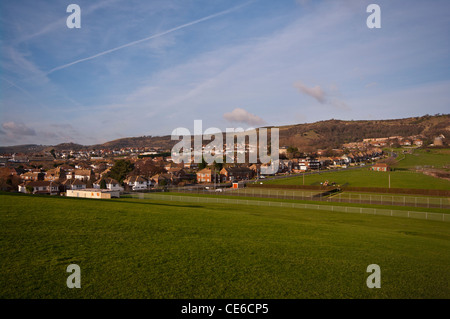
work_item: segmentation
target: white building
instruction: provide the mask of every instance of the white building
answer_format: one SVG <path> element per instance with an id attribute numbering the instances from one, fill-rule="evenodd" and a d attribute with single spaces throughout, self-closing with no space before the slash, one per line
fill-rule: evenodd
<path id="1" fill-rule="evenodd" d="M 107 190 L 123 192 L 124 188 L 120 186 L 119 182 L 112 178 L 104 178 Z M 97 181 L 96 181 L 93 185 L 95 189 L 100 189 L 100 187 L 102 179 L 101 179 Z"/>

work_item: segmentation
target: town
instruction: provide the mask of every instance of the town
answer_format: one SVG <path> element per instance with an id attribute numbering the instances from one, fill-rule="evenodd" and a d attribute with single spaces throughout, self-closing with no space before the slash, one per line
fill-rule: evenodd
<path id="1" fill-rule="evenodd" d="M 135 148 L 89 150 L 65 150 L 23 154 L 17 153 L 1 155 L 0 160 L 2 181 L 1 190 L 8 191 L 35 194 L 63 195 L 79 197 L 105 198 L 118 197 L 124 192 L 166 189 L 175 186 L 203 185 L 214 184 L 231 185 L 231 182 L 258 180 L 266 178 L 261 172 L 261 164 L 236 164 L 216 163 L 209 165 L 192 161 L 188 163 L 173 163 L 169 149 L 145 147 Z M 309 153 L 300 152 L 296 147 L 282 146 L 279 150 L 279 168 L 276 175 L 288 175 L 320 170 L 341 169 L 373 163 L 389 156 L 381 148 L 388 146 L 423 146 L 420 136 L 403 137 L 394 136 L 390 137 L 365 139 L 360 142 L 343 144 L 341 149 L 319 150 Z M 247 156 L 252 150 L 248 144 L 235 146 L 244 149 Z M 388 164 L 380 164 L 372 169 L 389 169 Z M 435 144 L 439 143 L 442 137 L 435 138 Z"/>

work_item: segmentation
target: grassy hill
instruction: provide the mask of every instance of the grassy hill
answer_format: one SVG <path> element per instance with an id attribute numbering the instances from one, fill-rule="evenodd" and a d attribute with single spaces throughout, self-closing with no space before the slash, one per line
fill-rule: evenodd
<path id="1" fill-rule="evenodd" d="M 365 138 L 401 136 L 423 135 L 428 142 L 432 142 L 434 137 L 440 134 L 448 135 L 450 128 L 450 115 L 441 115 L 433 116 L 425 115 L 427 116 L 400 119 L 384 120 L 362 120 L 354 121 L 330 120 L 312 123 L 282 126 L 280 128 L 280 146 L 291 146 L 299 148 L 301 150 L 315 150 L 318 148 L 338 148 L 345 143 L 361 141 Z"/>
<path id="2" fill-rule="evenodd" d="M 447 149 L 442 148 L 438 149 L 420 149 L 412 150 L 411 153 L 404 154 L 405 158 L 398 162 L 394 167 L 397 169 L 411 169 L 427 167 L 439 169 L 450 170 L 450 149 L 446 148 Z"/>
<path id="3" fill-rule="evenodd" d="M 361 187 L 376 187 L 385 188 L 389 187 L 389 174 L 392 188 L 434 189 L 450 190 L 450 181 L 410 171 L 403 171 L 381 172 L 371 171 L 367 168 L 361 168 L 363 169 L 345 170 L 334 172 L 324 172 L 320 174 L 308 175 L 304 176 L 305 185 L 318 185 L 326 181 L 335 183 L 342 186 Z M 275 180 L 265 181 L 264 184 L 285 185 L 303 185 L 303 177 L 295 177 Z"/>
<path id="4" fill-rule="evenodd" d="M 416 117 L 400 119 L 384 120 L 360 120 L 356 121 L 330 120 L 302 124 L 279 126 L 280 138 L 280 146 L 290 146 L 297 147 L 301 151 L 314 151 L 318 149 L 335 148 L 341 147 L 343 143 L 360 141 L 365 138 L 399 136 L 423 135 L 428 142 L 432 142 L 434 137 L 440 134 L 449 135 L 450 127 L 450 114 L 442 115 Z M 158 147 L 164 149 L 170 149 L 178 141 L 172 141 L 170 135 L 163 136 L 147 136 L 122 138 L 101 144 L 86 146 L 70 143 L 65 143 L 54 146 L 31 145 L 0 147 L 0 153 L 25 152 L 35 152 L 47 149 L 63 150 L 72 148 L 77 150 L 82 148 L 91 149 L 111 149 L 129 147 Z M 193 123 L 186 123 L 190 130 Z"/>
<path id="5" fill-rule="evenodd" d="M 449 298 L 450 223 L 444 222 L 310 210 L 213 204 L 189 204 L 159 201 L 125 199 L 111 200 L 93 200 L 6 194 L 0 194 L 0 255 L 0 298 L 445 298 Z M 68 289 L 66 267 L 73 262 L 81 267 L 81 289 Z M 367 289 L 367 266 L 371 264 L 378 264 L 381 269 L 381 289 Z"/>

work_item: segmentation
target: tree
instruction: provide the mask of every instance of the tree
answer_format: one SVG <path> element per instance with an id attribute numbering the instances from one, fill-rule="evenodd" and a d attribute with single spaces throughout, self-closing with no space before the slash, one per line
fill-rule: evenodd
<path id="1" fill-rule="evenodd" d="M 201 164 L 200 162 L 198 166 L 199 170 L 203 169 L 207 167 L 207 163 L 203 157 L 202 156 L 202 160 Z"/>
<path id="2" fill-rule="evenodd" d="M 123 181 L 132 170 L 133 172 L 134 166 L 129 160 L 117 160 L 111 169 L 108 175 L 112 178 L 116 180 L 120 183 L 124 182 Z"/>
<path id="3" fill-rule="evenodd" d="M 213 166 L 214 164 L 214 169 L 215 167 L 216 171 L 218 171 L 222 170 L 223 166 L 223 163 L 219 163 L 215 161 L 214 160 Z"/>
<path id="4" fill-rule="evenodd" d="M 290 146 L 290 147 L 287 148 L 287 155 L 288 159 L 290 159 L 295 158 L 300 156 L 300 151 L 299 153 L 298 148 Z"/>
<path id="5" fill-rule="evenodd" d="M 163 180 L 160 180 L 158 184 L 159 184 L 159 186 L 163 187 L 167 185 L 167 181 L 165 179 L 161 179 Z"/>
<path id="6" fill-rule="evenodd" d="M 107 188 L 105 179 L 101 179 L 100 184 L 100 189 L 106 189 Z"/>
<path id="7" fill-rule="evenodd" d="M 132 173 L 134 175 L 143 175 L 143 176 L 148 178 L 157 174 L 161 174 L 165 171 L 164 167 L 161 165 L 157 165 L 150 159 L 146 159 L 148 160 L 142 160 L 137 162 L 134 166 L 135 167 Z"/>

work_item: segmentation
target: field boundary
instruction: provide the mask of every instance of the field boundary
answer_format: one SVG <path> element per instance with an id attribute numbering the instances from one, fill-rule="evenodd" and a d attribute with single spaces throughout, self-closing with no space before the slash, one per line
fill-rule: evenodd
<path id="1" fill-rule="evenodd" d="M 208 203 L 229 204 L 242 205 L 267 206 L 291 208 L 297 208 L 312 209 L 339 212 L 387 216 L 420 219 L 450 222 L 450 214 L 412 211 L 374 208 L 324 205 L 301 203 L 281 202 L 263 201 L 253 200 L 233 199 L 214 197 L 200 197 L 171 195 L 165 195 L 150 193 L 133 193 L 130 197 L 140 199 L 148 199 L 183 202 L 200 203 Z"/>
<path id="2" fill-rule="evenodd" d="M 408 194 L 417 195 L 440 196 L 450 196 L 450 190 L 423 189 L 397 188 L 391 188 L 369 187 L 357 187 L 343 186 L 339 188 L 343 191 L 354 192 L 367 192 L 392 194 Z M 301 189 L 322 190 L 327 191 L 337 187 L 335 186 L 328 186 L 306 185 L 290 185 L 268 184 L 252 184 L 250 183 L 245 186 L 253 188 L 263 188 L 286 189 Z"/>

